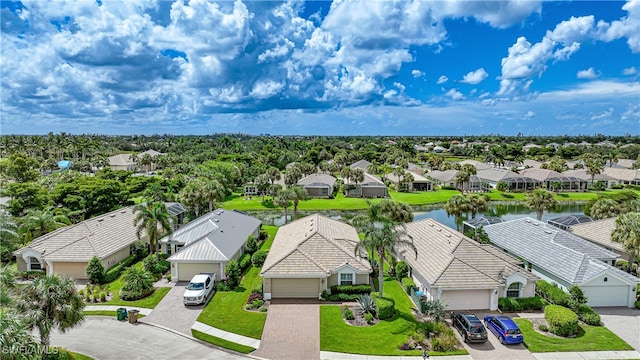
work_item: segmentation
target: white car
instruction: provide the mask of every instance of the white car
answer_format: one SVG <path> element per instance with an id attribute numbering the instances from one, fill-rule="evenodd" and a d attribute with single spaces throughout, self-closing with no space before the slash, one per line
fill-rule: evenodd
<path id="1" fill-rule="evenodd" d="M 196 274 L 192 279 L 189 284 L 185 289 L 183 297 L 183 301 L 184 305 L 195 305 L 204 304 L 213 290 L 214 282 L 215 278 L 215 274 Z"/>

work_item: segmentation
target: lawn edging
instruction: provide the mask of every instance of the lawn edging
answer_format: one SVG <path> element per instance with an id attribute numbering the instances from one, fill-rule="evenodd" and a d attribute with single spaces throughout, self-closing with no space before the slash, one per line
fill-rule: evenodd
<path id="1" fill-rule="evenodd" d="M 230 341 L 204 333 L 198 330 L 192 329 L 192 335 L 194 338 L 222 348 L 244 354 L 248 354 L 256 350 L 254 347 L 247 346 Z"/>

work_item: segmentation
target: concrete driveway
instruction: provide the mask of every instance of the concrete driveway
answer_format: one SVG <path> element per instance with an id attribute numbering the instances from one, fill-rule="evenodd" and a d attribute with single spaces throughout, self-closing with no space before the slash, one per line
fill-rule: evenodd
<path id="1" fill-rule="evenodd" d="M 303 360 L 320 359 L 320 336 L 319 317 L 320 313 L 318 304 L 275 304 L 271 303 L 269 309 L 259 349 L 251 354 L 255 356 L 268 359 L 287 360 Z"/>
<path id="2" fill-rule="evenodd" d="M 600 308 L 593 308 L 601 317 L 602 321 L 606 327 L 632 346 L 635 350 L 640 351 L 640 310 L 623 307 L 604 307 Z"/>
<path id="3" fill-rule="evenodd" d="M 184 287 L 188 285 L 188 282 L 180 282 L 175 285 L 163 299 L 154 309 L 150 315 L 138 320 L 141 322 L 159 325 L 184 334 L 191 336 L 191 328 L 204 308 L 204 305 L 192 306 L 194 305 L 186 306 L 183 303 Z"/>
<path id="4" fill-rule="evenodd" d="M 146 324 L 130 324 L 126 322 L 121 322 L 112 317 L 90 316 L 80 325 L 63 334 L 58 331 L 52 332 L 51 339 L 52 346 L 60 346 L 92 357 L 97 360 L 148 359 L 194 359 L 239 360 L 249 359 L 249 357 L 233 354 L 205 345 L 191 339 Z"/>

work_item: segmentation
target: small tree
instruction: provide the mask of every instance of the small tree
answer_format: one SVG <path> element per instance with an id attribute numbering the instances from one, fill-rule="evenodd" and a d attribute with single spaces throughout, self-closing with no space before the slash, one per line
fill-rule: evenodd
<path id="1" fill-rule="evenodd" d="M 445 310 L 448 305 L 444 300 L 439 299 L 435 300 L 427 301 L 424 305 L 424 312 L 431 317 L 434 321 L 439 322 L 444 320 L 446 314 Z"/>
<path id="2" fill-rule="evenodd" d="M 245 252 L 251 254 L 255 253 L 258 249 L 258 244 L 254 236 L 249 236 L 245 244 Z"/>
<path id="3" fill-rule="evenodd" d="M 94 255 L 90 260 L 87 265 L 86 270 L 86 274 L 91 283 L 98 284 L 102 283 L 105 275 L 105 270 L 103 265 L 101 261 L 98 257 Z"/>
<path id="4" fill-rule="evenodd" d="M 154 274 L 158 273 L 158 266 L 159 264 L 157 258 L 154 256 L 147 256 L 143 261 L 143 265 L 144 269 L 152 274 Z"/>
<path id="5" fill-rule="evenodd" d="M 263 250 L 259 250 L 252 255 L 251 260 L 253 266 L 257 268 L 261 268 L 264 264 L 265 260 L 266 260 L 267 252 Z"/>
<path id="6" fill-rule="evenodd" d="M 145 269 L 134 266 L 131 266 L 124 274 L 122 279 L 124 284 L 120 291 L 120 298 L 123 300 L 137 300 L 145 297 L 149 295 L 154 291 L 153 286 L 153 278 L 151 273 Z"/>
<path id="7" fill-rule="evenodd" d="M 579 306 L 586 304 L 589 298 L 585 296 L 582 290 L 579 286 L 573 285 L 575 286 L 570 287 L 569 289 L 570 299 L 568 303 L 569 306 L 575 313 Z"/>
<path id="8" fill-rule="evenodd" d="M 241 276 L 242 271 L 237 261 L 235 260 L 230 260 L 225 268 L 225 272 L 227 277 L 227 283 L 230 288 L 235 288 L 239 284 Z"/>

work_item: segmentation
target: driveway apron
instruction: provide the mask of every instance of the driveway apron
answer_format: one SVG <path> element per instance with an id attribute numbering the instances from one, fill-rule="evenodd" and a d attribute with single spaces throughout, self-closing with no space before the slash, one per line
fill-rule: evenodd
<path id="1" fill-rule="evenodd" d="M 601 316 L 601 320 L 607 328 L 624 340 L 636 350 L 640 352 L 640 310 L 623 307 L 598 307 L 593 309 Z"/>
<path id="2" fill-rule="evenodd" d="M 183 302 L 184 286 L 188 285 L 188 282 L 180 282 L 175 285 L 157 306 L 153 310 L 150 315 L 138 320 L 142 322 L 159 325 L 184 334 L 191 336 L 191 328 L 202 311 L 205 305 L 191 306 L 185 306 Z"/>
<path id="3" fill-rule="evenodd" d="M 320 337 L 319 314 L 319 304 L 276 304 L 272 303 L 269 308 L 259 350 L 251 354 L 258 357 L 277 360 L 307 360 L 320 358 Z"/>

